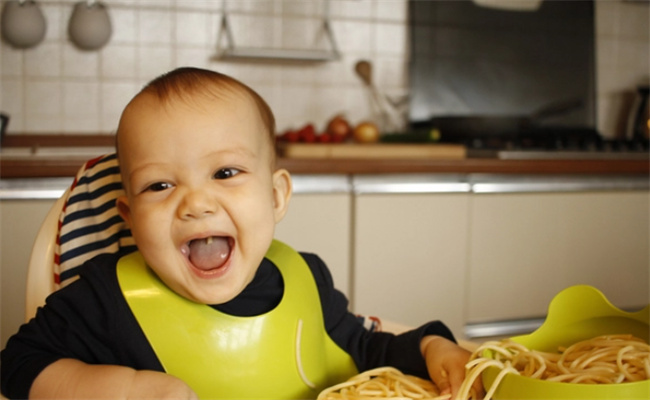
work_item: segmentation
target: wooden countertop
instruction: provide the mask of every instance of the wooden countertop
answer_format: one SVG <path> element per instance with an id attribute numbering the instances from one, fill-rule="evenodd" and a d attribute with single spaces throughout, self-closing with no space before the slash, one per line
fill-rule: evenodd
<path id="1" fill-rule="evenodd" d="M 649 161 L 629 160 L 506 160 L 479 158 L 470 158 L 462 160 L 406 159 L 377 160 L 357 159 L 300 159 L 280 158 L 278 162 L 279 167 L 288 169 L 292 174 L 379 174 L 402 173 L 480 173 L 503 174 L 641 174 L 650 175 L 650 165 Z M 73 177 L 83 163 L 84 159 L 74 158 L 44 158 L 32 159 L 0 159 L 0 178 L 59 177 Z"/>
<path id="2" fill-rule="evenodd" d="M 495 158 L 476 158 L 454 159 L 420 158 L 365 159 L 355 158 L 323 158 L 313 159 L 280 157 L 278 161 L 279 167 L 288 169 L 292 174 L 380 174 L 403 173 L 463 173 L 518 174 L 635 174 L 650 175 L 650 162 L 646 160 L 517 160 L 503 160 Z M 34 157 L 1 157 L 0 162 L 0 178 L 59 177 L 73 177 L 84 162 L 92 157 L 84 156 L 67 157 L 51 155 Z M 109 135 L 98 135 L 92 140 L 86 135 L 6 135 L 1 145 L 5 148 L 13 147 L 80 146 L 111 146 L 114 139 Z"/>
<path id="3" fill-rule="evenodd" d="M 319 174 L 332 173 L 363 174 L 396 173 L 483 173 L 508 174 L 650 174 L 650 163 L 646 161 L 630 160 L 504 160 L 484 158 L 468 158 L 463 160 L 408 159 L 374 160 L 347 159 L 331 160 L 280 159 L 279 164 L 294 174 Z"/>

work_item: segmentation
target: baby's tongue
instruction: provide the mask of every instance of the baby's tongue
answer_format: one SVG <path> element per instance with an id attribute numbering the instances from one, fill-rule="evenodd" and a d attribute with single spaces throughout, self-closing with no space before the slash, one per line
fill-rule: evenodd
<path id="1" fill-rule="evenodd" d="M 223 237 L 208 237 L 210 238 L 193 240 L 189 243 L 189 259 L 194 266 L 202 270 L 209 270 L 217 268 L 223 265 L 227 259 L 230 252 L 230 248 L 228 239 Z"/>

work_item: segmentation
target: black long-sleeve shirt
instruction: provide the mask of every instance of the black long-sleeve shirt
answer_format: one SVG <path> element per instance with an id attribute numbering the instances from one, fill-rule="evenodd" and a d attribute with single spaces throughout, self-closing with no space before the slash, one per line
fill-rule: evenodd
<path id="1" fill-rule="evenodd" d="M 11 398 L 27 398 L 33 381 L 44 368 L 61 358 L 72 358 L 91 364 L 107 364 L 128 366 L 140 370 L 165 371 L 128 306 L 117 281 L 116 266 L 119 255 L 101 255 L 87 262 L 80 271 L 80 279 L 48 297 L 45 307 L 39 309 L 35 318 L 21 327 L 18 333 L 11 337 L 0 355 L 2 395 Z M 345 296 L 334 288 L 331 275 L 323 261 L 313 254 L 301 253 L 309 266 L 318 287 L 326 330 L 331 339 L 352 357 L 359 371 L 386 365 L 394 366 L 406 373 L 427 377 L 426 366 L 419 350 L 420 339 L 425 335 L 434 334 L 454 340 L 453 335 L 444 324 L 438 321 L 428 323 L 414 330 L 398 335 L 382 332 L 372 332 L 365 329 L 356 316 L 348 311 L 348 302 Z M 260 266 L 253 280 L 242 293 L 228 303 L 214 306 L 218 310 L 236 316 L 260 315 L 273 309 L 280 301 L 283 291 L 282 277 L 278 269 L 266 258 Z"/>

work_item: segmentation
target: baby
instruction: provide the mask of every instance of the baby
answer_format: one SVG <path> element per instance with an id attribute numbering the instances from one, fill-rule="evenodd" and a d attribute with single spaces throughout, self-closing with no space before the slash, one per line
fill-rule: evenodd
<path id="1" fill-rule="evenodd" d="M 10 340 L 2 354 L 2 394 L 12 398 L 265 398 L 314 398 L 321 390 L 364 370 L 390 364 L 408 373 L 430 378 L 445 392 L 455 395 L 463 379 L 470 353 L 455 344 L 452 333 L 438 320 L 400 335 L 368 331 L 348 309 L 344 294 L 334 289 L 330 273 L 320 258 L 312 254 L 300 253 L 273 239 L 275 225 L 285 216 L 291 195 L 291 178 L 287 170 L 277 168 L 274 148 L 275 120 L 269 107 L 257 93 L 237 80 L 216 72 L 194 68 L 179 68 L 152 81 L 125 107 L 117 132 L 117 151 L 126 196 L 116 200 L 117 209 L 132 231 L 139 252 L 101 255 L 87 262 L 80 271 L 80 279 L 50 296 L 45 307 Z"/>

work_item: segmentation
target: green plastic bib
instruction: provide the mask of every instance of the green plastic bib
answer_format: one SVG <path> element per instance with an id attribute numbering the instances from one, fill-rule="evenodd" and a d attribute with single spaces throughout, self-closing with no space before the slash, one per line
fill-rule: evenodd
<path id="1" fill-rule="evenodd" d="M 147 266 L 139 251 L 120 258 L 117 266 L 118 280 L 129 305 L 166 372 L 183 380 L 203 399 L 258 399 L 262 398 L 291 399 L 315 398 L 322 389 L 349 378 L 357 373 L 353 360 L 329 338 L 325 330 L 319 296 L 315 281 L 304 259 L 293 249 L 278 241 L 274 241 L 265 256 L 279 268 L 285 284 L 284 295 L 279 305 L 267 314 L 251 317 L 236 317 L 222 313 L 209 306 L 192 302 L 170 290 Z"/>

